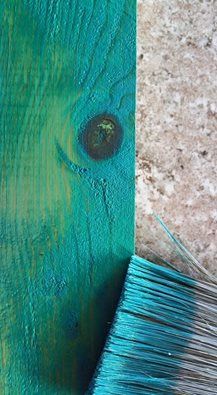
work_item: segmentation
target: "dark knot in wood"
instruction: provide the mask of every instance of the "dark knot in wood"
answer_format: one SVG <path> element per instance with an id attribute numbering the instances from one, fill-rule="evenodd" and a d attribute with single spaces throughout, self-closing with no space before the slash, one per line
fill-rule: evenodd
<path id="1" fill-rule="evenodd" d="M 87 124 L 83 132 L 80 136 L 80 141 L 83 147 L 90 157 L 95 160 L 100 160 L 107 159 L 111 157 L 116 154 L 121 145 L 123 138 L 123 133 L 122 128 L 115 116 L 108 114 L 100 114 L 91 119 Z"/>

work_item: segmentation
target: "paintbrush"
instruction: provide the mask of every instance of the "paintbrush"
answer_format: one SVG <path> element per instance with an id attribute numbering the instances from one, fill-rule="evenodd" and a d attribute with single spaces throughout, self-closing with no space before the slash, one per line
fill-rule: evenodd
<path id="1" fill-rule="evenodd" d="M 134 394 L 152 394 L 213 395 L 217 393 L 217 286 L 213 277 L 204 269 L 205 281 L 196 279 L 169 268 L 148 261 L 137 256 L 133 256 L 130 263 L 122 293 L 112 326 L 94 376 L 87 393 L 96 395 L 105 394 L 123 395 Z M 176 247 L 181 253 L 186 263 L 200 269 L 200 265 L 187 250 L 169 231 L 161 221 L 162 226 Z"/>

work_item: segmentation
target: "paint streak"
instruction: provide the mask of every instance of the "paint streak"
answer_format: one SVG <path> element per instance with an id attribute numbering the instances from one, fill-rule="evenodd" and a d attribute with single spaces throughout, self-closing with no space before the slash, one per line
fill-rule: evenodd
<path id="1" fill-rule="evenodd" d="M 85 1 L 59 0 L 2 0 L 0 6 L 0 108 L 0 195 L 1 199 L 0 212 L 0 272 L 1 367 L 0 392 L 5 395 L 16 393 L 41 394 L 82 394 L 94 368 L 103 343 L 126 269 L 128 260 L 134 249 L 134 110 L 135 70 L 135 0 L 108 1 L 104 0 Z M 124 128 L 123 141 L 116 154 L 104 161 L 96 161 L 87 154 L 78 142 L 80 132 L 90 119 L 94 119 L 98 114 L 112 114 Z"/>

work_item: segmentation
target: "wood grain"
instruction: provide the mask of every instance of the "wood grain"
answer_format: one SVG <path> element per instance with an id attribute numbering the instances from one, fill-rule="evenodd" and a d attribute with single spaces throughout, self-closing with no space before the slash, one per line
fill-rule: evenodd
<path id="1" fill-rule="evenodd" d="M 0 185 L 1 291 L 0 317 L 1 321 L 1 394 L 83 394 L 94 369 L 119 295 L 128 260 L 134 249 L 134 134 L 135 58 L 136 0 L 2 0 L 0 6 L 0 85 L 0 102 L 1 108 L 0 127 L 1 145 L 0 152 L 1 178 Z M 124 137 L 115 151 L 110 150 L 109 156 L 96 161 L 82 144 L 81 136 L 91 119 L 106 114 L 115 118 L 122 131 Z M 101 145 L 101 129 L 93 143 Z M 107 132 L 106 145 L 111 140 Z"/>

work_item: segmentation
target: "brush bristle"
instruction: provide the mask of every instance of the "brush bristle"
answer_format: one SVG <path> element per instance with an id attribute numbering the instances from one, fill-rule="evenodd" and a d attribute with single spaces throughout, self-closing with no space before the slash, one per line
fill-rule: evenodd
<path id="1" fill-rule="evenodd" d="M 195 395 L 206 394 L 213 395 L 217 393 L 217 310 L 216 306 L 217 298 L 217 286 L 213 284 L 195 280 L 169 269 L 156 265 L 134 255 L 131 260 L 124 287 L 115 318 L 95 375 L 88 393 L 99 395 L 158 394 L 186 394 Z"/>

